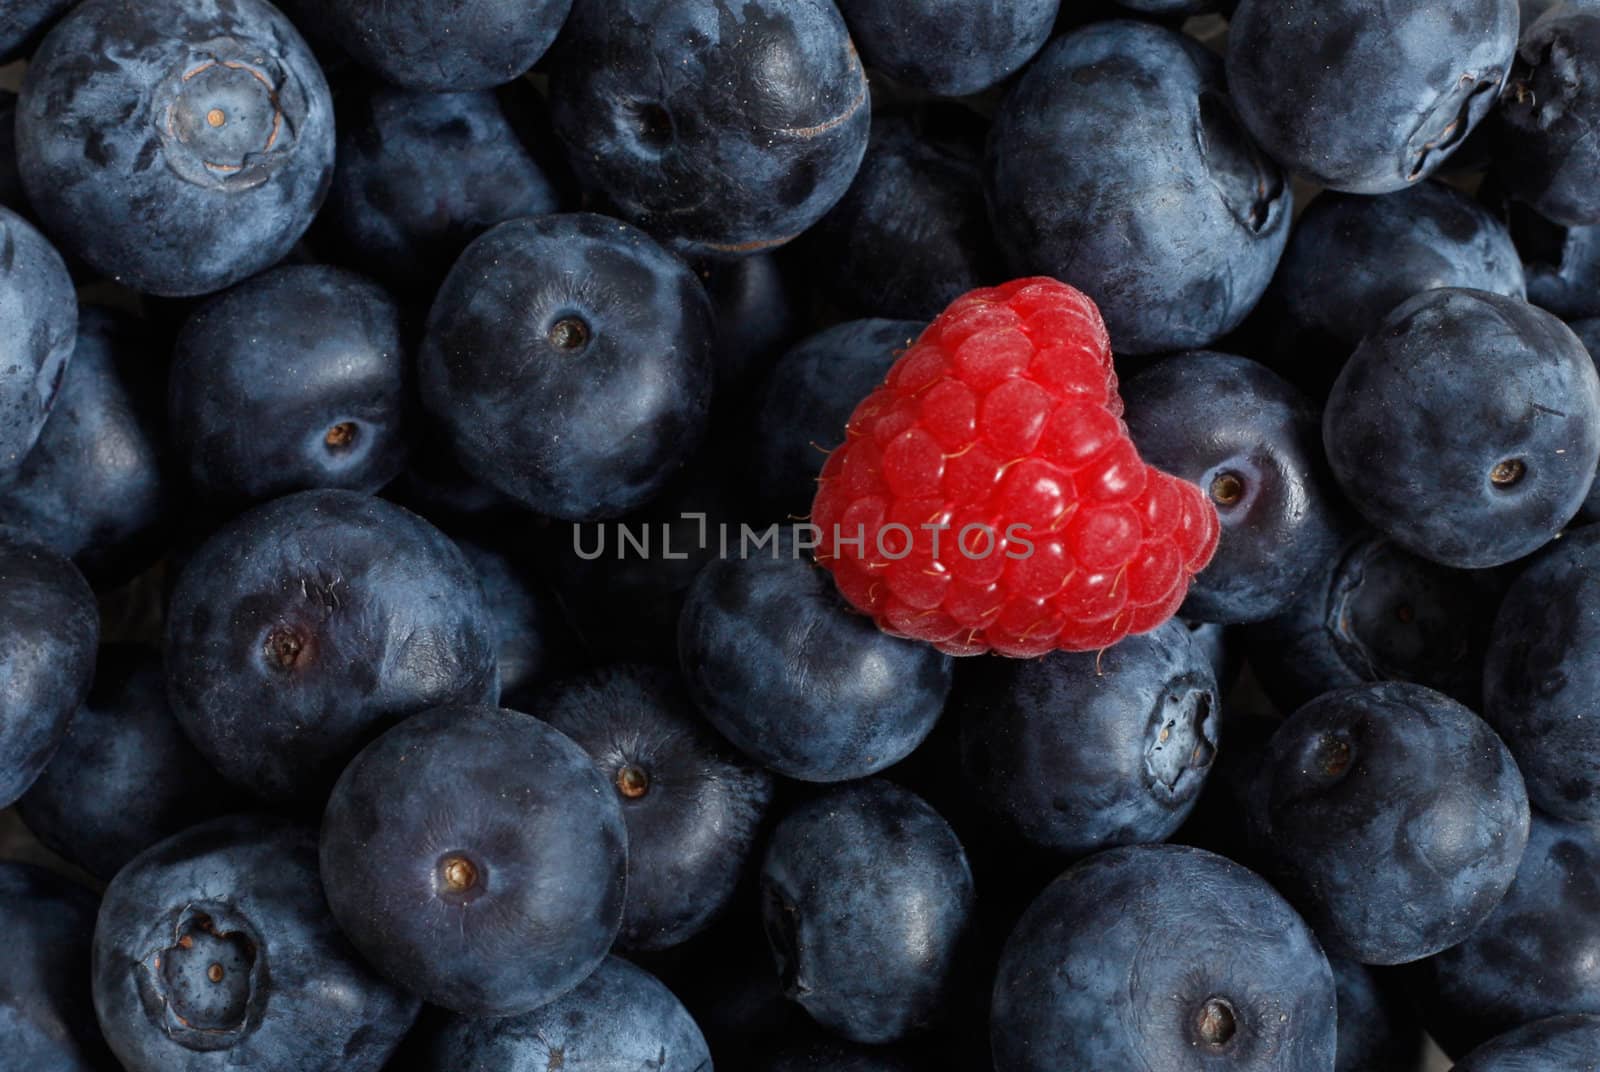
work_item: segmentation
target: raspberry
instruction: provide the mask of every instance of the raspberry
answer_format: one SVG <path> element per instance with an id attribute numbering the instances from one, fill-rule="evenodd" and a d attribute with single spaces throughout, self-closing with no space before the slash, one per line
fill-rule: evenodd
<path id="1" fill-rule="evenodd" d="M 1095 305 L 1076 289 L 1049 278 L 1029 278 L 962 295 L 895 362 L 882 385 L 858 405 L 846 427 L 846 442 L 830 454 L 822 470 L 811 520 L 821 531 L 818 560 L 832 572 L 844 597 L 890 633 L 930 642 L 946 653 L 1032 657 L 1054 650 L 1095 650 L 1156 627 L 1177 612 L 1192 577 L 1210 561 L 1220 533 L 1215 511 L 1200 489 L 1142 463 L 1124 425 L 1107 331 Z"/>

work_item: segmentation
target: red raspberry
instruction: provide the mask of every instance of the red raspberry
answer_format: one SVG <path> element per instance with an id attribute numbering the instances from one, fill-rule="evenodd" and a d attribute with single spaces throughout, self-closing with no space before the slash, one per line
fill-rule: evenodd
<path id="1" fill-rule="evenodd" d="M 1208 564 L 1220 535 L 1216 513 L 1199 488 L 1143 464 L 1127 434 L 1106 329 L 1095 305 L 1078 290 L 1050 278 L 1029 278 L 963 295 L 892 366 L 884 383 L 858 406 L 846 426 L 846 442 L 828 456 L 811 517 L 821 532 L 818 554 L 847 600 L 892 634 L 929 641 L 946 653 L 1033 657 L 1055 649 L 1094 650 L 1155 627 L 1176 613 L 1193 575 Z"/>

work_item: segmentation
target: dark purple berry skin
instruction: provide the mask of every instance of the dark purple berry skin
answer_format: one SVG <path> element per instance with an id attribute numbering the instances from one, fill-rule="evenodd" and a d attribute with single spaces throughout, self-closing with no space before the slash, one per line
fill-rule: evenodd
<path id="1" fill-rule="evenodd" d="M 1306 582 L 1301 594 L 1283 614 L 1245 628 L 1250 664 L 1257 679 L 1279 708 L 1289 712 L 1335 688 L 1387 680 L 1410 681 L 1443 692 L 1474 710 L 1481 710 L 1483 659 L 1506 579 L 1494 570 L 1457 570 L 1422 559 L 1378 535 L 1364 531 L 1353 538 Z"/>
<path id="2" fill-rule="evenodd" d="M 457 546 L 422 519 L 388 502 L 348 491 L 318 490 L 277 499 L 240 516 L 213 535 L 185 564 L 172 594 L 167 618 L 165 656 L 173 712 L 202 753 L 231 781 L 280 806 L 318 810 L 346 762 L 369 740 L 408 715 L 445 703 L 493 701 L 498 695 L 494 630 L 479 581 Z"/>
<path id="3" fill-rule="evenodd" d="M 628 829 L 628 893 L 618 947 L 631 951 L 659 950 L 679 945 L 702 931 L 729 907 L 750 864 L 773 791 L 774 778 L 719 737 L 693 707 L 673 670 L 623 664 L 568 680 L 546 689 L 528 709 L 581 745 L 616 796 Z"/>
<path id="4" fill-rule="evenodd" d="M 1122 390 L 1129 432 L 1145 462 L 1207 491 L 1222 528 L 1217 550 L 1210 566 L 1195 577 L 1180 611 L 1187 619 L 1231 623 L 1255 621 L 1282 612 L 1299 596 L 1308 580 L 1336 551 L 1344 523 L 1344 508 L 1321 453 L 1316 407 L 1304 394 L 1266 366 L 1239 356 L 1204 351 L 1180 354 L 1158 362 L 1132 377 Z"/>
<path id="5" fill-rule="evenodd" d="M 152 565 L 166 548 L 179 508 L 180 478 L 173 467 L 163 425 L 164 370 L 152 326 L 130 314 L 88 305 L 80 311 L 77 340 L 55 404 L 35 446 L 9 480 L 0 475 L 0 517 L 35 534 L 60 553 L 72 558 L 96 589 L 115 587 Z"/>
<path id="6" fill-rule="evenodd" d="M 1591 826 L 1551 818 L 1534 812 L 1527 846 L 1515 880 L 1495 912 L 1466 940 L 1417 965 L 1413 980 L 1429 1032 L 1452 1054 L 1461 1054 L 1499 1034 L 1543 1017 L 1567 1013 L 1600 1013 L 1600 967 L 1590 953 L 1600 941 L 1600 840 Z"/>
<path id="7" fill-rule="evenodd" d="M 387 485 L 407 464 L 412 350 L 403 327 L 403 307 L 382 286 L 352 272 L 322 265 L 290 265 L 264 273 L 203 304 L 184 324 L 175 347 L 168 392 L 169 436 L 197 493 L 235 503 L 259 501 L 311 488 L 345 488 L 372 494 Z"/>
<path id="8" fill-rule="evenodd" d="M 1228 80 L 1242 119 L 1265 150 L 1292 171 L 1320 185 L 1349 193 L 1380 194 L 1401 190 L 1435 172 L 1489 114 L 1512 66 L 1518 27 L 1517 0 L 1471 0 L 1443 8 L 1424 0 L 1402 0 L 1385 8 L 1383 19 L 1374 19 L 1363 0 L 1327 0 L 1321 3 L 1242 0 L 1229 23 Z M 1353 108 L 1345 88 L 1359 83 L 1363 88 L 1363 105 Z"/>
<path id="9" fill-rule="evenodd" d="M 1147 634 L 1130 637 L 1102 653 L 1055 652 L 1035 660 L 983 659 L 960 662 L 951 707 L 960 719 L 963 768 L 970 787 L 1007 835 L 1064 857 L 1077 857 L 1117 845 L 1163 841 L 1180 827 L 1200 795 L 1219 745 L 1220 704 L 1212 666 L 1183 623 L 1174 620 Z"/>
<path id="10" fill-rule="evenodd" d="M 470 244 L 447 277 L 432 306 L 419 358 L 422 404 L 451 440 L 461 465 L 478 479 L 543 515 L 574 521 L 620 516 L 658 495 L 698 445 L 709 409 L 715 362 L 715 326 L 711 306 L 700 280 L 686 264 L 632 225 L 588 212 L 517 219 L 495 227 Z"/>
<path id="11" fill-rule="evenodd" d="M 998 84 L 1023 67 L 1051 36 L 1062 0 L 932 0 L 909 7 L 892 0 L 841 0 L 839 6 L 865 63 L 905 87 L 945 97 L 971 96 Z"/>
<path id="12" fill-rule="evenodd" d="M 560 153 L 536 93 L 523 81 L 493 91 L 448 93 L 410 91 L 376 83 L 351 86 L 339 98 L 338 164 L 322 219 L 329 225 L 318 237 L 317 248 L 408 296 L 428 300 L 460 252 L 483 231 L 508 219 L 559 211 L 569 199 L 561 181 Z"/>
<path id="13" fill-rule="evenodd" d="M 21 862 L 0 861 L 0 933 L 6 934 L 8 953 L 0 962 L 0 1022 L 5 1024 L 5 1060 L 31 1072 L 110 1072 L 116 1065 L 102 1037 L 91 1000 L 89 970 L 98 899 L 90 890 L 42 868 Z"/>
<path id="14" fill-rule="evenodd" d="M 628 835 L 616 794 L 578 743 L 530 715 L 490 707 L 446 706 L 409 718 L 374 741 L 346 769 L 330 798 L 321 829 L 321 874 L 330 907 L 353 943 L 379 971 L 429 1002 L 468 1016 L 510 1016 L 528 1012 L 567 994 L 600 966 L 620 929 L 624 904 Z"/>
<path id="15" fill-rule="evenodd" d="M 1015 275 L 1045 274 L 1072 284 L 1097 303 L 1118 355 L 1163 353 L 1208 346 L 1241 323 L 1266 289 L 1289 235 L 1292 194 L 1280 167 L 1261 152 L 1237 120 L 1219 60 L 1190 37 L 1148 23 L 1118 20 L 1096 23 L 1052 41 L 1014 83 L 996 113 L 986 149 L 985 189 L 996 238 Z"/>
<path id="16" fill-rule="evenodd" d="M 776 966 L 788 996 L 831 1031 L 855 1042 L 887 1044 L 934 1025 L 948 1003 L 959 967 L 958 956 L 971 923 L 976 894 L 964 848 L 945 820 L 917 795 L 888 781 L 873 779 L 835 787 L 794 809 L 775 827 L 761 867 L 763 919 Z"/>
<path id="17" fill-rule="evenodd" d="M 16 471 L 36 443 L 57 397 L 76 342 L 78 307 L 72 281 L 59 253 L 43 235 L 17 213 L 0 207 L 0 321 L 8 326 L 0 343 L 0 483 Z"/>
<path id="18" fill-rule="evenodd" d="M 1600 73 L 1600 14 L 1577 2 L 1549 10 L 1523 29 L 1510 79 L 1496 109 L 1494 133 L 1498 141 L 1494 175 L 1507 191 L 1547 219 L 1571 227 L 1600 224 L 1600 194 L 1591 178 L 1600 164 L 1600 148 L 1592 144 L 1591 130 L 1600 117 L 1600 95 L 1593 86 Z"/>
<path id="19" fill-rule="evenodd" d="M 1511 884 L 1528 838 L 1529 806 L 1522 778 L 1506 746 L 1477 715 L 1440 693 L 1409 683 L 1381 683 L 1334 690 L 1298 710 L 1273 735 L 1250 790 L 1249 815 L 1254 849 L 1287 896 L 1307 918 L 1327 950 L 1369 964 L 1398 964 L 1418 960 L 1464 940 L 1493 911 Z"/>
<path id="20" fill-rule="evenodd" d="M 334 116 L 329 87 L 311 51 L 284 15 L 264 0 L 149 0 L 132 6 L 117 0 L 83 0 L 61 20 L 34 56 L 22 86 L 17 115 L 17 156 L 30 204 L 63 248 L 102 273 L 141 291 L 168 297 L 196 296 L 221 289 L 278 263 L 304 234 L 326 193 L 334 165 Z"/>
<path id="21" fill-rule="evenodd" d="M 54 754 L 91 684 L 99 635 L 99 615 L 94 596 L 81 574 L 68 560 L 23 533 L 0 527 L 0 636 L 7 638 L 0 650 L 0 805 L 10 805 L 30 787 Z"/>
<path id="22" fill-rule="evenodd" d="M 1534 1022 L 1495 1038 L 1472 1052 L 1454 1066 L 1454 1072 L 1586 1072 L 1593 1067 L 1594 1055 L 1600 1047 L 1600 1016 L 1576 1014 L 1560 1016 Z"/>
<path id="23" fill-rule="evenodd" d="M 331 916 L 319 881 L 315 830 L 266 815 L 233 815 L 195 826 L 147 849 L 121 870 L 107 888 L 95 930 L 93 961 L 94 1007 L 109 1044 L 129 1072 L 206 1072 L 235 1067 L 270 1067 L 292 1072 L 318 1072 L 335 1067 L 354 1072 L 378 1072 L 415 1020 L 421 1002 L 380 977 L 357 953 Z"/>
<path id="24" fill-rule="evenodd" d="M 513 81 L 534 66 L 555 39 L 572 7 L 572 0 L 478 0 L 472 3 L 444 0 L 398 5 L 378 0 L 333 0 L 317 8 L 333 38 L 352 58 L 390 83 L 411 89 L 439 92 L 483 90 Z"/>
<path id="25" fill-rule="evenodd" d="M 1484 291 L 1443 288 L 1421 293 L 1396 307 L 1356 350 L 1335 383 L 1323 415 L 1323 442 L 1332 471 L 1346 496 L 1372 526 L 1409 551 L 1447 566 L 1472 569 L 1501 565 L 1535 551 L 1559 532 L 1581 508 L 1600 462 L 1600 376 L 1578 337 L 1554 316 L 1529 304 Z"/>
<path id="26" fill-rule="evenodd" d="M 1258 1072 L 1332 1072 L 1335 1052 L 1335 988 L 1332 972 L 1309 927 L 1267 882 L 1231 861 L 1196 848 L 1158 845 L 1116 848 L 1081 861 L 1048 885 L 1022 916 L 1005 943 L 994 988 L 990 1029 L 996 1072 L 1055 1072 L 1062 1069 L 1145 1068 L 1173 1072 L 1211 1066 Z M 1225 1046 L 1229 1052 L 1213 1065 L 1206 1050 Z"/>
<path id="27" fill-rule="evenodd" d="M 816 222 L 845 192 L 859 165 L 868 140 L 870 104 L 866 76 L 837 7 L 827 0 L 578 0 L 549 60 L 552 119 L 580 182 L 605 195 L 621 215 L 685 256 L 726 259 L 762 252 L 784 244 Z"/>
<path id="28" fill-rule="evenodd" d="M 1600 526 L 1589 525 L 1570 532 L 1536 560 L 1512 583 L 1498 612 L 1484 665 L 1484 715 L 1515 754 L 1534 804 L 1550 814 L 1575 821 L 1592 822 L 1600 818 L 1600 728 L 1588 716 L 1600 694 L 1600 544 Z"/>
<path id="29" fill-rule="evenodd" d="M 565 1072 L 612 1072 L 624 1069 L 649 1069 L 653 1072 L 711 1072 L 711 1056 L 698 1026 L 670 990 L 649 973 L 619 957 L 608 957 L 592 975 L 563 997 L 530 1012 L 508 1018 L 447 1017 L 424 1032 L 415 1072 L 500 1072 L 555 1069 Z"/>
<path id="30" fill-rule="evenodd" d="M 170 712 L 160 654 L 149 648 L 107 644 L 98 652 L 94 682 L 83 705 L 75 712 L 56 754 L 17 806 L 24 823 L 43 844 L 107 881 L 138 853 L 192 825 L 242 807 L 241 795 L 226 783 L 191 744 Z"/>

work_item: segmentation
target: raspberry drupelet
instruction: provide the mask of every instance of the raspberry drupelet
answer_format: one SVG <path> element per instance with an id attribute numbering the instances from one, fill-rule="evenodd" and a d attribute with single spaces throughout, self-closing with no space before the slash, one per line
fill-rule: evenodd
<path id="1" fill-rule="evenodd" d="M 843 444 L 831 453 L 822 470 L 810 520 L 820 531 L 817 560 L 832 572 L 844 597 L 890 633 L 929 642 L 945 653 L 1033 657 L 1053 650 L 1092 651 L 1159 626 L 1179 609 L 1192 576 L 1208 564 L 1219 538 L 1218 517 L 1200 489 L 1143 463 L 1123 422 L 1108 334 L 1096 306 L 1078 290 L 1051 278 L 1028 278 L 968 293 L 951 304 L 896 361 L 882 385 L 854 409 Z"/>

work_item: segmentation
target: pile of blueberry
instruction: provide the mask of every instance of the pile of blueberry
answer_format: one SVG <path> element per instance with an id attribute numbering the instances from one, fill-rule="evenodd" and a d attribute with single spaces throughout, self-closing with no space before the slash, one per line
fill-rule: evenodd
<path id="1" fill-rule="evenodd" d="M 0 0 L 0 132 L 0 968 L 0 1071 L 13 1072 L 749 1072 L 1421 1072 L 1600 1071 L 1600 137 L 1600 5 L 1588 0 L 269 0 Z M 820 523 L 865 531 L 847 556 Z"/>

